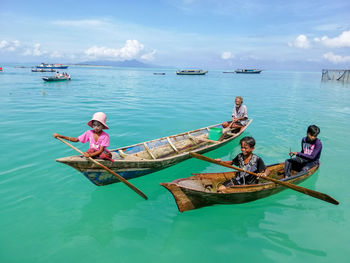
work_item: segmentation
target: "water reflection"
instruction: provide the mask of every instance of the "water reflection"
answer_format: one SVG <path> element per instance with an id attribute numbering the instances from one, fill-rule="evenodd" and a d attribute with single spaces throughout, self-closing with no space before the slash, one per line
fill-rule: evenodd
<path id="1" fill-rule="evenodd" d="M 312 256 L 323 257 L 327 256 L 326 250 L 309 247 L 303 243 L 296 241 L 293 229 L 299 230 L 305 228 L 305 225 L 301 224 L 294 225 L 290 223 L 296 218 L 289 214 L 303 214 L 308 208 L 308 203 L 299 202 L 294 201 L 289 204 L 284 204 L 285 200 L 278 195 L 254 202 L 240 205 L 219 205 L 203 208 L 182 213 L 175 213 L 169 234 L 164 241 L 162 250 L 168 254 L 175 254 L 179 247 L 191 247 L 193 255 L 200 252 L 195 248 L 196 244 L 200 244 L 209 251 L 214 252 L 220 251 L 220 253 L 216 253 L 212 260 L 218 260 L 239 255 L 241 259 L 240 251 L 247 251 L 248 247 L 254 246 L 254 257 L 260 255 L 264 260 L 259 262 L 266 262 L 277 259 L 271 257 L 271 251 L 280 258 L 301 253 L 308 254 Z M 249 254 L 245 257 L 249 258 Z"/>
<path id="2" fill-rule="evenodd" d="M 137 205 L 143 201 L 136 197 L 131 193 L 127 194 L 125 192 L 124 197 L 131 197 L 129 198 L 119 198 L 122 193 L 118 193 L 117 187 L 109 187 L 97 188 L 91 194 L 91 199 L 81 210 L 81 217 L 75 222 L 65 228 L 66 238 L 70 240 L 76 236 L 87 236 L 94 239 L 94 240 L 102 245 L 108 245 L 114 238 L 128 239 L 132 238 L 133 239 L 143 240 L 147 234 L 147 230 L 142 227 L 125 227 L 125 218 L 121 221 L 116 219 L 119 217 L 124 217 L 130 210 L 137 209 Z"/>

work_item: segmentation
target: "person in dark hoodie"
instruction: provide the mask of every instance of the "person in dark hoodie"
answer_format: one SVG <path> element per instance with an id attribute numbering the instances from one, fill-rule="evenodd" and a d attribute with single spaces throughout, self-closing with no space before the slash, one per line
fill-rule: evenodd
<path id="1" fill-rule="evenodd" d="M 289 155 L 291 156 L 295 156 L 285 161 L 284 174 L 286 178 L 291 176 L 291 170 L 295 170 L 299 172 L 308 170 L 314 166 L 320 164 L 319 160 L 321 155 L 322 147 L 321 139 L 316 138 L 320 132 L 319 126 L 314 125 L 310 125 L 307 130 L 307 137 L 302 138 L 301 145 L 301 152 L 290 152 Z"/>

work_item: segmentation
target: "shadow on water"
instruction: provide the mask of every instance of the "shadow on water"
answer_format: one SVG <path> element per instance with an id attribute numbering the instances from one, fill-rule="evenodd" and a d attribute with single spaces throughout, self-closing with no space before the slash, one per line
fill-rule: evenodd
<path id="1" fill-rule="evenodd" d="M 325 81 L 327 80 L 323 81 L 321 79 L 320 84 L 320 88 L 334 89 L 335 88 L 350 88 L 350 82 L 336 81 Z"/>
<path id="2" fill-rule="evenodd" d="M 205 248 L 207 243 L 208 251 L 203 253 L 208 253 L 208 257 L 214 259 L 229 257 L 239 254 L 239 251 L 245 251 L 247 247 L 254 243 L 255 248 L 254 257 L 272 258 L 269 252 L 283 256 L 289 256 L 302 253 L 319 257 L 326 257 L 327 253 L 322 250 L 304 247 L 306 246 L 293 240 L 293 225 L 287 225 L 290 219 L 286 219 L 289 214 L 300 214 L 308 210 L 307 206 L 308 202 L 296 201 L 289 202 L 291 198 L 312 198 L 291 190 L 287 190 L 269 197 L 249 203 L 236 205 L 216 205 L 202 208 L 181 213 L 177 211 L 175 201 L 169 208 L 176 210 L 171 212 L 173 216 L 171 226 L 161 248 L 161 252 L 169 256 L 169 254 L 176 256 L 177 251 L 182 247 L 194 247 L 200 242 Z M 303 185 L 308 188 L 314 189 L 317 178 L 317 171 L 308 181 L 307 186 Z M 198 253 L 198 249 L 193 248 L 192 255 L 187 256 L 194 256 Z M 208 252 L 214 250 L 216 257 Z M 296 229 L 303 228 L 298 223 Z M 244 256 L 249 258 L 249 254 Z"/>
<path id="3" fill-rule="evenodd" d="M 269 209 L 265 207 L 266 203 L 259 201 L 241 205 L 219 205 L 186 212 L 175 216 L 173 223 L 161 250 L 167 255 L 172 254 L 175 256 L 180 246 L 193 248 L 193 255 L 186 256 L 194 256 L 199 251 L 193 247 L 202 242 L 202 246 L 207 247 L 207 252 L 200 252 L 207 255 L 210 258 L 218 260 L 229 257 L 236 256 L 251 258 L 252 256 L 258 258 L 269 258 L 273 260 L 270 253 L 290 256 L 296 253 L 303 253 L 319 257 L 326 257 L 327 253 L 321 250 L 303 247 L 303 244 L 299 244 L 289 236 L 290 229 L 285 229 L 279 226 L 275 219 L 284 214 L 284 210 L 304 210 L 299 205 L 286 205 L 278 203 L 269 202 Z M 239 251 L 243 251 L 253 244 L 255 245 L 254 255 L 241 255 Z M 186 236 L 179 235 L 179 233 L 186 233 Z M 215 249 L 215 256 L 211 254 Z M 205 222 L 202 220 L 205 216 Z"/>
<path id="4" fill-rule="evenodd" d="M 115 237 L 124 238 L 132 237 L 139 240 L 143 240 L 147 233 L 147 229 L 140 227 L 125 227 L 117 224 L 124 224 L 124 219 L 121 223 L 115 218 L 122 217 L 130 211 L 137 208 L 138 205 L 142 205 L 144 201 L 131 193 L 118 193 L 115 187 L 106 187 L 101 187 L 94 190 L 91 194 L 90 201 L 80 209 L 81 214 L 80 218 L 65 228 L 66 238 L 70 240 L 74 237 L 82 236 L 86 236 L 93 239 L 98 243 L 102 245 L 109 244 Z M 127 204 L 125 204 L 127 198 L 120 198 L 120 194 L 130 197 Z"/>

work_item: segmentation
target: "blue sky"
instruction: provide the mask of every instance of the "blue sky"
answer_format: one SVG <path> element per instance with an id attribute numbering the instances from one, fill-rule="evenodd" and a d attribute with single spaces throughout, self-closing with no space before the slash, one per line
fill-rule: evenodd
<path id="1" fill-rule="evenodd" d="M 300 1 L 216 0 L 199 0 L 107 1 L 103 0 L 51 1 L 30 1 L 0 0 L 0 62 L 31 63 L 49 62 L 54 63 L 75 63 L 96 60 L 113 60 L 120 61 L 134 59 L 150 64 L 177 67 L 191 67 L 211 69 L 232 69 L 246 67 L 269 69 L 299 69 L 303 70 L 329 68 L 350 68 L 350 1 L 346 0 L 325 1 L 321 0 Z"/>

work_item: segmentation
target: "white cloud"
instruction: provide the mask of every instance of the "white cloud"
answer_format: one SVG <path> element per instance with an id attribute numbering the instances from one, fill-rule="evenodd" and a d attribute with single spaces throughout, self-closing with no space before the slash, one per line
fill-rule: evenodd
<path id="1" fill-rule="evenodd" d="M 140 58 L 144 60 L 149 61 L 154 60 L 154 55 L 156 54 L 156 50 L 152 50 L 152 51 L 141 56 Z"/>
<path id="2" fill-rule="evenodd" d="M 106 24 L 106 22 L 99 20 L 89 19 L 91 20 L 88 19 L 84 20 L 58 20 L 53 22 L 53 24 L 66 27 L 98 27 L 102 26 Z"/>
<path id="3" fill-rule="evenodd" d="M 10 41 L 10 42 L 5 40 L 1 40 L 3 41 L 0 41 L 0 50 L 9 51 L 11 52 L 16 50 L 20 45 L 20 42 L 18 40 Z"/>
<path id="4" fill-rule="evenodd" d="M 0 43 L 0 49 L 2 49 L 6 47 L 7 45 L 8 47 L 8 42 L 6 40 L 2 40 Z"/>
<path id="5" fill-rule="evenodd" d="M 63 56 L 57 51 L 55 51 L 51 53 L 50 56 L 52 58 L 62 58 Z"/>
<path id="6" fill-rule="evenodd" d="M 321 38 L 315 38 L 314 41 L 322 44 L 327 47 L 337 48 L 346 47 L 350 47 L 350 31 L 343 31 L 342 34 L 337 37 L 333 38 L 330 38 L 326 36 L 324 36 Z"/>
<path id="7" fill-rule="evenodd" d="M 39 44 L 35 44 L 33 48 L 28 48 L 24 51 L 23 55 L 26 56 L 41 56 L 47 54 L 48 52 L 41 49 L 41 45 Z"/>
<path id="8" fill-rule="evenodd" d="M 305 48 L 305 49 L 310 47 L 310 42 L 305 35 L 302 34 L 300 35 L 292 42 L 288 43 L 289 46 L 300 48 Z"/>
<path id="9" fill-rule="evenodd" d="M 143 59 L 150 59 L 154 57 L 155 51 L 150 52 L 146 52 L 145 48 L 143 44 L 136 40 L 127 40 L 125 44 L 122 48 L 118 49 L 113 48 L 101 47 L 94 46 L 88 49 L 84 52 L 87 56 L 95 58 L 111 58 L 119 60 L 127 60 L 140 58 Z"/>
<path id="10" fill-rule="evenodd" d="M 327 60 L 331 62 L 336 64 L 341 63 L 350 62 L 350 56 L 344 56 L 336 55 L 332 52 L 329 52 L 323 55 L 323 57 Z"/>
<path id="11" fill-rule="evenodd" d="M 221 54 L 221 58 L 224 60 L 226 60 L 234 58 L 234 56 L 231 52 L 227 51 L 226 51 Z"/>

